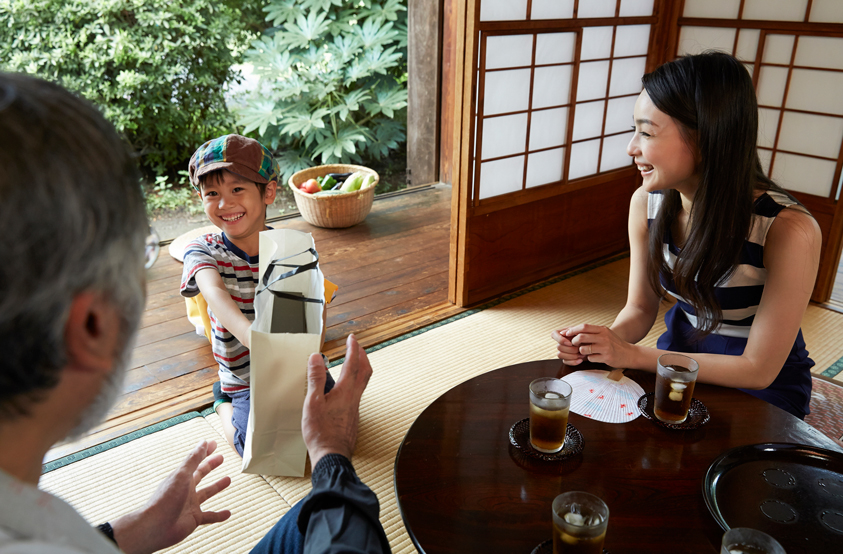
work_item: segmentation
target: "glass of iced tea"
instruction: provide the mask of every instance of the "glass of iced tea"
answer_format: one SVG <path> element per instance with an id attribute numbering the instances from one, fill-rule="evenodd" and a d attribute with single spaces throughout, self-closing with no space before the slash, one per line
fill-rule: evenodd
<path id="1" fill-rule="evenodd" d="M 558 495 L 554 500 L 552 506 L 553 530 L 553 554 L 602 554 L 609 516 L 609 510 L 606 504 L 598 497 L 585 492 L 573 491 Z"/>
<path id="2" fill-rule="evenodd" d="M 572 388 L 568 383 L 560 379 L 547 377 L 537 379 L 531 382 L 529 387 L 530 407 L 530 441 L 533 448 L 544 453 L 555 453 L 560 451 L 564 445 L 568 420 Z"/>
<path id="3" fill-rule="evenodd" d="M 662 422 L 673 424 L 683 423 L 687 418 L 699 367 L 698 363 L 690 357 L 679 354 L 664 354 L 658 358 L 655 392 L 654 415 Z"/>
<path id="4" fill-rule="evenodd" d="M 732 528 L 723 535 L 721 546 L 721 554 L 786 554 L 784 549 L 779 542 L 769 535 L 758 530 L 747 528 Z"/>

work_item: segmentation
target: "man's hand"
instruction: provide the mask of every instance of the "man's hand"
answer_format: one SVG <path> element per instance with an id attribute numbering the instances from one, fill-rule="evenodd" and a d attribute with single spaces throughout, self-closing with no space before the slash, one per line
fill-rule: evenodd
<path id="1" fill-rule="evenodd" d="M 221 522 L 229 518 L 231 514 L 227 509 L 219 512 L 202 511 L 201 504 L 230 485 L 231 479 L 227 476 L 202 489 L 197 490 L 200 481 L 223 462 L 222 454 L 211 456 L 217 446 L 215 441 L 203 441 L 197 445 L 184 462 L 161 483 L 151 498 L 143 508 L 112 521 L 114 536 L 121 550 L 128 554 L 147 554 L 176 544 L 191 534 L 199 525 Z"/>
<path id="2" fill-rule="evenodd" d="M 350 459 L 352 455 L 356 441 L 359 419 L 359 407 L 361 396 L 372 374 L 372 369 L 364 350 L 358 343 L 353 335 L 349 335 L 347 342 L 347 349 L 341 373 L 334 388 L 326 395 L 324 389 L 326 378 L 326 367 L 320 354 L 312 354 L 308 361 L 308 388 L 303 410 L 302 425 L 303 436 L 310 456 L 312 469 L 325 454 L 340 454 Z"/>

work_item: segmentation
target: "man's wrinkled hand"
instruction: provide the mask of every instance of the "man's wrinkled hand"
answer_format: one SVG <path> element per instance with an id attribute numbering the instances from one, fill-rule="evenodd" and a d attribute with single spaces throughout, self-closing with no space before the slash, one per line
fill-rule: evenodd
<path id="1" fill-rule="evenodd" d="M 333 453 L 342 455 L 350 459 L 356 442 L 359 419 L 359 406 L 362 395 L 372 374 L 372 369 L 366 354 L 353 335 L 349 335 L 347 342 L 347 349 L 341 373 L 334 387 L 329 393 L 325 394 L 326 368 L 321 355 L 313 353 L 308 361 L 308 388 L 303 410 L 302 425 L 303 436 L 309 452 L 312 469 L 324 455 Z"/>
<path id="2" fill-rule="evenodd" d="M 193 450 L 181 465 L 163 481 L 143 508 L 114 520 L 112 524 L 115 539 L 122 551 L 128 554 L 145 554 L 169 547 L 182 541 L 201 525 L 225 521 L 232 514 L 227 510 L 217 512 L 203 511 L 200 505 L 230 485 L 231 479 L 227 476 L 202 489 L 197 488 L 205 476 L 221 465 L 223 458 L 220 454 L 212 455 L 218 445 L 213 441 L 202 441 Z"/>

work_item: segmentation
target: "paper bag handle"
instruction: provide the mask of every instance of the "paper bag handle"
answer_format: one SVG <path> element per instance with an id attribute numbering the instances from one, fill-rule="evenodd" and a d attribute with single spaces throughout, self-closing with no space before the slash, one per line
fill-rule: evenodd
<path id="1" fill-rule="evenodd" d="M 316 299 L 308 298 L 270 289 L 269 287 L 279 281 L 316 268 L 320 257 L 314 248 L 310 248 L 305 251 L 269 262 L 261 280 L 264 286 L 260 289 L 256 291 L 256 295 L 267 290 L 275 296 L 280 298 L 291 299 L 306 302 L 324 304 L 324 299 Z M 314 260 L 302 265 L 280 263 L 285 260 L 307 252 L 309 252 L 314 256 Z M 270 282 L 272 272 L 275 267 L 289 267 L 294 269 L 280 275 Z"/>

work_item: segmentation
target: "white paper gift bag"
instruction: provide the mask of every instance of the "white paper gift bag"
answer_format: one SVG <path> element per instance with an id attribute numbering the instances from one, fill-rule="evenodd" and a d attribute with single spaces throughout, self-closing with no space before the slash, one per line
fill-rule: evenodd
<path id="1" fill-rule="evenodd" d="M 254 302 L 256 316 L 250 330 L 250 374 L 251 404 L 244 450 L 242 471 L 246 473 L 285 476 L 304 476 L 307 452 L 301 432 L 302 410 L 306 392 L 307 361 L 310 354 L 320 350 L 323 325 L 324 282 L 312 236 L 308 233 L 284 229 L 261 231 L 259 251 L 259 279 Z"/>

